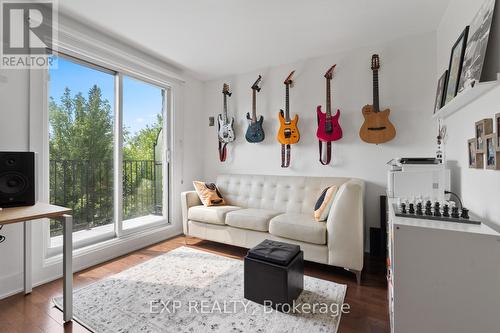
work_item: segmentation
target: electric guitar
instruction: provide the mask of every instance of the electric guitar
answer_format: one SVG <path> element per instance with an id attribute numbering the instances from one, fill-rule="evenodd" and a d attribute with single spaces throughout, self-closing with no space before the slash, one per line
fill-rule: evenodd
<path id="1" fill-rule="evenodd" d="M 362 113 L 364 117 L 364 122 L 359 132 L 360 137 L 364 142 L 378 144 L 388 142 L 394 138 L 396 134 L 396 130 L 394 126 L 389 120 L 390 110 L 386 109 L 380 112 L 379 103 L 379 90 L 378 71 L 380 68 L 380 62 L 378 54 L 373 54 L 371 62 L 371 68 L 373 72 L 373 105 L 365 105 L 362 110 Z"/>
<path id="2" fill-rule="evenodd" d="M 251 87 L 252 91 L 252 115 L 249 113 L 247 113 L 246 117 L 249 123 L 245 136 L 246 140 L 250 143 L 257 143 L 263 141 L 265 137 L 265 134 L 262 125 L 264 119 L 262 115 L 257 119 L 256 110 L 256 93 L 262 89 L 258 86 L 263 76 L 259 75 L 258 79 L 255 82 Z"/>
<path id="3" fill-rule="evenodd" d="M 317 137 L 320 141 L 327 142 L 336 141 L 342 138 L 342 129 L 339 124 L 340 110 L 337 110 L 336 114 L 332 117 L 331 104 L 331 87 L 330 83 L 333 77 L 333 71 L 336 66 L 334 65 L 325 73 L 324 77 L 326 78 L 326 113 L 321 112 L 321 105 L 317 106 L 317 120 L 318 122 Z"/>
<path id="4" fill-rule="evenodd" d="M 287 145 L 296 144 L 300 138 L 300 134 L 297 125 L 299 117 L 296 114 L 293 119 L 290 118 L 289 103 L 289 89 L 293 82 L 292 77 L 295 71 L 292 71 L 285 80 L 284 82 L 286 89 L 285 111 L 281 110 L 278 115 L 280 123 L 280 128 L 278 132 L 277 138 L 279 142 L 283 145 Z"/>
<path id="5" fill-rule="evenodd" d="M 218 134 L 219 142 L 226 143 L 231 142 L 235 140 L 234 127 L 234 118 L 229 119 L 227 111 L 227 97 L 233 95 L 229 90 L 229 85 L 224 82 L 223 88 L 223 92 L 222 90 L 224 103 L 223 113 L 218 115 Z"/>

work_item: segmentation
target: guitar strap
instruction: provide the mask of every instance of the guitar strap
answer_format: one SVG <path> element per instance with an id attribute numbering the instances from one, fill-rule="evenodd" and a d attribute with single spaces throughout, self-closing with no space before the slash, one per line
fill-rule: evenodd
<path id="1" fill-rule="evenodd" d="M 289 144 L 285 144 L 287 145 L 282 144 L 281 147 L 281 161 L 282 159 L 281 166 L 283 168 L 287 168 L 290 166 L 291 156 L 291 145 Z"/>
<path id="2" fill-rule="evenodd" d="M 227 143 L 222 143 L 220 140 L 218 143 L 219 158 L 221 162 L 225 162 L 226 161 L 227 153 L 227 148 L 226 150 Z"/>
<path id="3" fill-rule="evenodd" d="M 327 141 L 326 144 L 326 161 L 323 160 L 323 142 L 319 140 L 318 139 L 319 147 L 319 160 L 322 165 L 327 165 L 330 163 L 331 159 L 331 141 Z"/>

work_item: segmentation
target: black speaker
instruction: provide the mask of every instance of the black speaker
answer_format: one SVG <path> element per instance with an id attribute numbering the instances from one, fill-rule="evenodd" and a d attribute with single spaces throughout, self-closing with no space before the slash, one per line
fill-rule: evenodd
<path id="1" fill-rule="evenodd" d="M 32 152 L 0 152 L 0 207 L 30 206 L 35 204 L 35 154 Z"/>
<path id="2" fill-rule="evenodd" d="M 382 256 L 381 233 L 381 229 L 371 227 L 370 230 L 370 254 L 375 257 L 380 257 Z"/>

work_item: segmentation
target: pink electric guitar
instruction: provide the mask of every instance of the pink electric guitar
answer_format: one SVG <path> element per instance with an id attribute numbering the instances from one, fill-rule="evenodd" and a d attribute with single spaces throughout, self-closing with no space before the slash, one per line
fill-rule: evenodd
<path id="1" fill-rule="evenodd" d="M 337 110 L 336 114 L 332 117 L 331 104 L 331 88 L 330 83 L 333 77 L 333 71 L 336 65 L 334 65 L 325 73 L 324 77 L 326 78 L 326 113 L 321 112 L 321 106 L 317 106 L 317 118 L 318 122 L 317 137 L 320 141 L 327 142 L 336 141 L 342 138 L 343 135 L 341 126 L 339 125 L 340 111 L 341 110 Z"/>

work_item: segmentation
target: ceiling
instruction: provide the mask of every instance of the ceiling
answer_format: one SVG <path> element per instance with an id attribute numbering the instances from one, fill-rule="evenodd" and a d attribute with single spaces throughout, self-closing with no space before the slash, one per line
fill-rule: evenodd
<path id="1" fill-rule="evenodd" d="M 450 0 L 249 0 L 149 0 L 145 1 L 129 0 L 59 0 L 60 9 L 79 19 L 127 41 L 186 70 L 198 79 L 207 80 L 276 65 L 290 63 L 298 60 L 379 43 L 401 37 L 435 30 Z"/>

